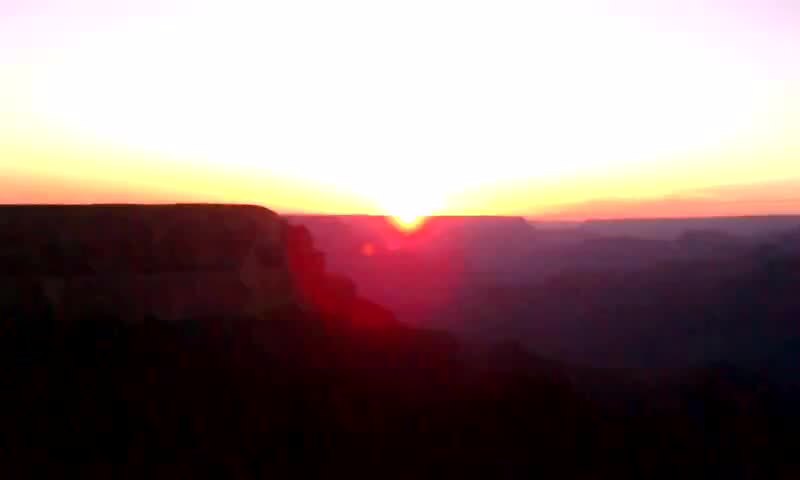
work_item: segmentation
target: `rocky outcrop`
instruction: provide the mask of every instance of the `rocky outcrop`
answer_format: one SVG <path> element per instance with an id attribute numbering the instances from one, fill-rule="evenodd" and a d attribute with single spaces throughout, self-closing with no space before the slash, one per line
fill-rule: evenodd
<path id="1" fill-rule="evenodd" d="M 0 206 L 0 319 L 50 317 L 63 321 L 89 317 L 110 317 L 134 322 L 148 318 L 172 321 L 194 318 L 224 317 L 229 318 L 261 316 L 286 307 L 297 307 L 323 314 L 323 318 L 336 318 L 340 324 L 352 322 L 354 326 L 385 325 L 394 321 L 390 312 L 357 296 L 355 284 L 348 278 L 327 273 L 325 255 L 316 248 L 307 227 L 290 224 L 277 214 L 263 207 L 240 205 L 183 204 L 168 205 Z"/>
<path id="2" fill-rule="evenodd" d="M 175 205 L 0 206 L 0 310 L 11 311 L 19 308 L 46 310 L 61 319 L 100 314 L 135 320 L 150 316 L 167 320 L 220 314 L 231 315 L 255 314 L 296 301 L 286 253 L 287 223 L 271 210 L 255 206 L 207 205 Z"/>
<path id="3" fill-rule="evenodd" d="M 312 237 L 307 227 L 300 225 L 290 225 L 287 230 L 286 243 L 286 255 L 294 289 L 298 302 L 306 308 L 311 309 L 328 317 L 335 317 L 338 322 L 345 322 L 356 328 L 384 327 L 394 322 L 394 317 L 391 312 L 380 306 L 358 296 L 356 285 L 350 278 L 328 272 L 326 266 L 325 255 L 315 247 Z"/>

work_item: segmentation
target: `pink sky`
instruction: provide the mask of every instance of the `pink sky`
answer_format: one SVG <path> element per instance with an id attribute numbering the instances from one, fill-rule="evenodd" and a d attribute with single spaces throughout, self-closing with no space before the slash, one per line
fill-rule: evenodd
<path id="1" fill-rule="evenodd" d="M 0 4 L 0 175 L 8 180 L 0 201 L 41 202 L 210 200 L 265 204 L 279 210 L 423 215 L 431 213 L 494 213 L 537 214 L 578 209 L 591 217 L 593 208 L 625 214 L 707 212 L 709 200 L 686 199 L 686 192 L 715 191 L 714 203 L 732 211 L 796 209 L 791 198 L 775 202 L 772 184 L 800 177 L 800 3 L 793 1 L 627 0 L 542 2 L 414 0 L 394 5 L 363 1 L 226 2 L 78 0 L 62 1 L 27 0 Z M 747 199 L 718 185 L 754 185 Z"/>

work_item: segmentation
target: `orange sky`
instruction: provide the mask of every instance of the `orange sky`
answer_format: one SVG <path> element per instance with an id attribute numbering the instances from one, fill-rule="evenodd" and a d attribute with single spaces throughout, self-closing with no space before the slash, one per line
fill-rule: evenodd
<path id="1" fill-rule="evenodd" d="M 800 11 L 793 1 L 727 3 L 711 0 L 565 2 L 410 1 L 395 5 L 362 1 L 226 2 L 78 0 L 73 1 L 11 0 L 0 8 L 0 202 L 118 202 L 219 201 L 264 204 L 280 211 L 387 213 L 401 215 L 494 213 L 575 217 L 612 216 L 656 216 L 800 212 L 800 82 Z"/>

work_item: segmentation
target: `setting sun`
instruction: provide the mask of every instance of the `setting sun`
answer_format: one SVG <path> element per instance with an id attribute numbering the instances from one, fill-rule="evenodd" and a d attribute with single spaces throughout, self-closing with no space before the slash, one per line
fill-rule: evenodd
<path id="1" fill-rule="evenodd" d="M 408 213 L 409 214 L 404 214 L 394 215 L 390 217 L 393 224 L 400 230 L 404 232 L 411 232 L 417 229 L 425 220 L 425 216 Z"/>
<path id="2" fill-rule="evenodd" d="M 398 171 L 393 172 L 391 178 L 377 183 L 370 194 L 374 198 L 380 199 L 376 202 L 377 209 L 388 217 L 391 223 L 402 232 L 411 232 L 417 229 L 425 221 L 426 217 L 439 213 L 447 203 L 447 198 L 443 190 L 447 183 L 446 175 L 433 169 L 426 169 L 418 177 L 414 172 Z"/>

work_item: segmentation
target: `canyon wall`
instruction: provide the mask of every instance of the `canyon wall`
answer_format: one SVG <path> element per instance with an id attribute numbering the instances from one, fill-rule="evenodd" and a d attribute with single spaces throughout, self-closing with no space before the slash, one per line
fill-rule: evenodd
<path id="1" fill-rule="evenodd" d="M 149 317 L 166 320 L 215 315 L 244 315 L 259 314 L 282 305 L 302 303 L 293 274 L 289 269 L 288 250 L 300 257 L 313 256 L 314 252 L 286 246 L 291 226 L 276 213 L 261 207 L 242 205 L 187 204 L 183 205 L 144 205 L 0 206 L 0 311 L 39 310 L 64 320 L 87 315 L 110 315 L 132 321 Z"/>

